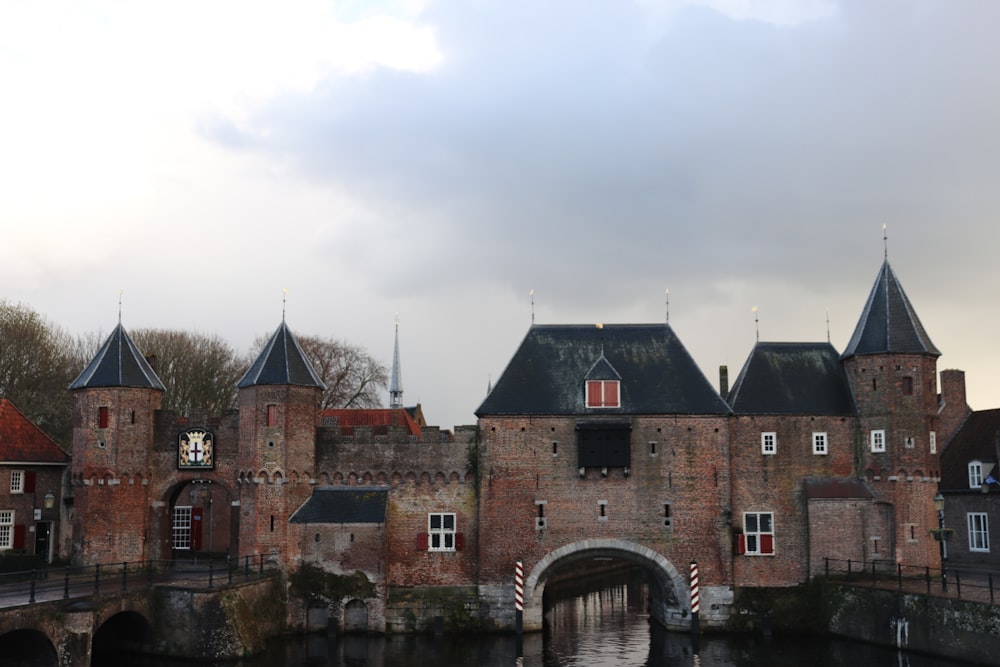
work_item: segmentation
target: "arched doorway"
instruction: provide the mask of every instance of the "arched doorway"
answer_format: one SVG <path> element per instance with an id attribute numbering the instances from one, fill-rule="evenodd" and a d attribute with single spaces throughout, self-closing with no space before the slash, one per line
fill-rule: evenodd
<path id="1" fill-rule="evenodd" d="M 350 633 L 363 633 L 368 631 L 368 609 L 366 604 L 362 601 L 357 599 L 353 599 L 346 604 L 344 614 L 344 631 Z"/>
<path id="2" fill-rule="evenodd" d="M 170 491 L 167 505 L 168 509 L 162 534 L 168 558 L 177 559 L 237 556 L 235 550 L 238 543 L 238 518 L 232 504 L 232 495 L 226 485 L 210 479 L 199 478 L 180 482 Z"/>
<path id="3" fill-rule="evenodd" d="M 689 589 L 687 583 L 668 560 L 661 554 L 641 545 L 617 539 L 599 539 L 582 541 L 566 545 L 547 554 L 531 570 L 524 582 L 524 601 L 523 624 L 525 630 L 541 630 L 543 622 L 543 599 L 546 579 L 554 572 L 581 561 L 602 558 L 625 561 L 639 566 L 648 574 L 650 603 L 649 607 L 650 617 L 668 629 L 687 630 L 690 626 Z"/>

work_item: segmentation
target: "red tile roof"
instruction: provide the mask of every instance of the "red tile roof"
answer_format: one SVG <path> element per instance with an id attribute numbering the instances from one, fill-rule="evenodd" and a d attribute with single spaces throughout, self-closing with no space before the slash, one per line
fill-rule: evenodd
<path id="1" fill-rule="evenodd" d="M 50 437 L 32 422 L 6 398 L 0 398 L 0 462 L 39 463 L 68 463 L 69 455 Z"/>
<path id="2" fill-rule="evenodd" d="M 381 408 L 377 409 L 328 409 L 323 411 L 323 417 L 328 418 L 332 417 L 337 418 L 342 435 L 352 435 L 354 428 L 359 426 L 370 427 L 375 435 L 383 435 L 387 434 L 389 426 L 404 427 L 409 435 L 420 436 L 421 429 L 405 409 L 399 408 Z"/>

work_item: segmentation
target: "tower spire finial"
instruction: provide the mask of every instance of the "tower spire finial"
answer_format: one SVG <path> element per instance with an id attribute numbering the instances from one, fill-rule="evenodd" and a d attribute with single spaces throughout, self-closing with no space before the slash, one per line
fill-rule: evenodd
<path id="1" fill-rule="evenodd" d="M 123 296 L 124 290 L 120 289 L 119 295 L 118 312 L 118 324 L 121 325 L 122 323 L 122 316 Z"/>
<path id="2" fill-rule="evenodd" d="M 532 288 L 529 293 L 530 299 L 530 303 L 531 325 L 533 326 L 535 321 L 534 304 L 534 293 L 536 292 Z"/>
<path id="3" fill-rule="evenodd" d="M 829 312 L 829 307 L 826 310 L 826 321 L 827 339 L 827 343 L 831 343 L 830 323 Z"/>
<path id="4" fill-rule="evenodd" d="M 285 321 L 286 309 L 286 305 L 288 289 L 284 287 L 283 291 L 282 304 L 282 323 L 286 322 Z"/>
<path id="5" fill-rule="evenodd" d="M 756 305 L 752 307 L 752 311 L 754 315 L 756 341 L 759 342 L 759 325 L 758 312 L 758 308 Z"/>
<path id="6" fill-rule="evenodd" d="M 665 322 L 669 324 L 669 290 L 668 287 L 665 291 Z"/>
<path id="7" fill-rule="evenodd" d="M 390 408 L 402 408 L 403 404 L 402 400 L 403 392 L 401 376 L 401 370 L 399 346 L 399 316 L 397 312 L 394 319 L 395 333 L 393 360 L 389 391 L 390 397 Z"/>
<path id="8" fill-rule="evenodd" d="M 884 259 L 887 261 L 888 248 L 887 243 L 887 225 L 883 223 L 883 232 L 884 254 Z"/>

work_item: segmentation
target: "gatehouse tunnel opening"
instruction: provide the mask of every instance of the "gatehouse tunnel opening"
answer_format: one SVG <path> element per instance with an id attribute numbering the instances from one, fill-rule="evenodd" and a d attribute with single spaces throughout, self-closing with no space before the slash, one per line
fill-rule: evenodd
<path id="1" fill-rule="evenodd" d="M 12 631 L 0 636 L 0 664 L 12 667 L 57 667 L 59 663 L 57 653 L 52 643 L 46 635 L 40 631 L 29 629 L 20 629 Z"/>

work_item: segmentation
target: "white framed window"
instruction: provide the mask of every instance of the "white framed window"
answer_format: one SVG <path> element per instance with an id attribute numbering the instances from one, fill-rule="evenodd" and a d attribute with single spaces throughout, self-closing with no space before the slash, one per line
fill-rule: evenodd
<path id="1" fill-rule="evenodd" d="M 10 494 L 22 494 L 24 491 L 24 472 L 20 470 L 12 470 L 10 480 Z"/>
<path id="2" fill-rule="evenodd" d="M 981 488 L 983 481 L 983 469 L 981 461 L 977 460 L 973 460 L 968 463 L 968 470 L 969 488 Z"/>
<path id="3" fill-rule="evenodd" d="M 870 431 L 870 447 L 872 452 L 885 452 L 885 429 L 878 429 Z"/>
<path id="4" fill-rule="evenodd" d="M 813 454 L 818 455 L 826 455 L 828 452 L 828 440 L 826 432 L 815 432 L 812 434 Z"/>
<path id="5" fill-rule="evenodd" d="M 744 533 L 740 536 L 742 544 L 741 553 L 748 555 L 774 555 L 774 531 L 773 514 L 769 512 L 746 512 L 744 516 Z"/>
<path id="6" fill-rule="evenodd" d="M 765 455 L 772 455 L 776 454 L 776 432 L 761 432 L 761 453 Z"/>
<path id="7" fill-rule="evenodd" d="M 180 550 L 191 550 L 192 506 L 175 506 L 173 514 L 172 539 L 173 549 Z"/>
<path id="8" fill-rule="evenodd" d="M 586 406 L 589 408 L 620 408 L 620 400 L 619 381 L 615 380 L 588 380 L 586 383 Z"/>
<path id="9" fill-rule="evenodd" d="M 0 511 L 0 549 L 10 549 L 13 547 L 14 525 L 14 518 L 15 514 L 13 510 Z"/>
<path id="10" fill-rule="evenodd" d="M 929 433 L 929 449 L 931 454 L 937 454 L 936 432 L 931 430 Z"/>
<path id="11" fill-rule="evenodd" d="M 990 550 L 989 543 L 988 516 L 986 513 L 975 512 L 967 514 L 969 545 L 969 551 L 987 552 Z"/>
<path id="12" fill-rule="evenodd" d="M 428 517 L 428 551 L 454 551 L 456 547 L 456 518 L 454 513 L 431 513 Z"/>

